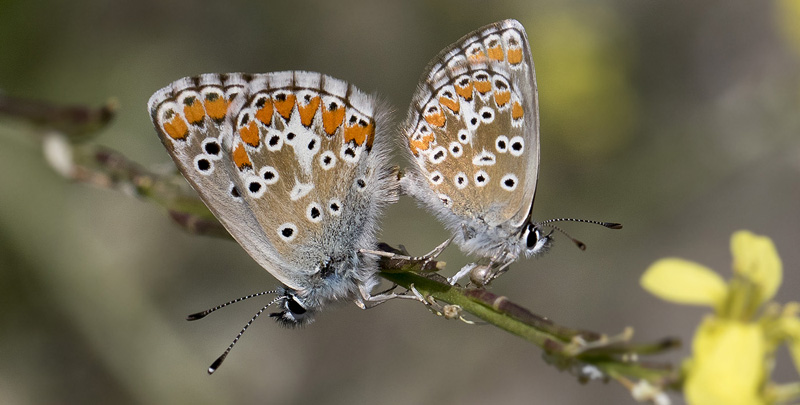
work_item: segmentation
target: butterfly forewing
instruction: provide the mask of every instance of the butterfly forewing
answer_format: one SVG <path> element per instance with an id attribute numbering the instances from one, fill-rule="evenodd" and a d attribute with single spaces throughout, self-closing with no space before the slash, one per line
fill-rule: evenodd
<path id="1" fill-rule="evenodd" d="M 257 248 L 264 245 L 267 239 L 247 204 L 240 196 L 240 187 L 236 185 L 236 170 L 234 164 L 227 157 L 232 134 L 231 125 L 226 118 L 230 104 L 247 86 L 246 78 L 239 74 L 225 75 L 209 74 L 198 77 L 180 79 L 155 93 L 148 102 L 148 109 L 159 136 L 180 171 L 198 193 L 209 208 L 232 235 L 258 263 L 269 270 L 273 269 L 268 251 Z"/>
<path id="2" fill-rule="evenodd" d="M 483 221 L 489 226 L 510 225 L 515 228 L 521 227 L 527 219 L 535 192 L 539 157 L 537 93 L 534 68 L 526 35 L 522 26 L 514 20 L 506 20 L 482 28 L 466 36 L 441 52 L 424 73 L 422 83 L 413 99 L 406 127 L 409 150 L 418 169 L 418 181 L 428 183 L 416 189 L 429 194 L 428 201 L 438 199 L 446 210 L 459 217 Z"/>

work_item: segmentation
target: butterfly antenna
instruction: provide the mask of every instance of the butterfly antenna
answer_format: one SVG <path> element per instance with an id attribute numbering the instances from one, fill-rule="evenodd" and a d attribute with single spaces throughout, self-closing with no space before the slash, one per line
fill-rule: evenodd
<path id="1" fill-rule="evenodd" d="M 186 319 L 190 321 L 201 319 L 213 312 L 220 309 L 232 304 L 256 297 L 268 294 L 275 294 L 279 292 L 276 290 L 271 290 L 269 291 L 265 291 L 258 293 L 249 295 L 236 299 L 206 310 L 204 311 L 188 315 Z"/>
<path id="2" fill-rule="evenodd" d="M 551 219 L 544 221 L 538 223 L 538 225 L 545 225 L 553 227 L 547 224 L 555 222 L 564 222 L 562 221 L 577 222 L 588 223 L 600 225 L 610 229 L 621 229 L 623 224 L 616 223 L 599 221 L 582 219 L 566 218 L 558 218 L 554 219 Z"/>
<path id="3" fill-rule="evenodd" d="M 213 374 L 220 366 L 232 349 L 252 323 L 270 306 L 275 303 L 286 298 L 283 296 L 279 296 L 274 299 L 268 304 L 263 307 L 247 322 L 241 330 L 221 356 L 220 356 L 209 366 L 208 371 L 209 375 Z"/>
<path id="4" fill-rule="evenodd" d="M 579 222 L 600 225 L 610 229 L 621 229 L 622 225 L 618 223 L 607 222 L 583 219 L 565 218 L 557 218 L 555 219 L 551 219 L 537 223 L 540 226 L 546 226 L 558 231 L 570 239 L 576 246 L 582 250 L 586 250 L 586 245 L 582 242 L 572 237 L 562 229 L 552 224 L 555 222 Z"/>
<path id="5" fill-rule="evenodd" d="M 571 240 L 579 249 L 584 250 L 586 249 L 586 245 L 582 242 L 572 237 L 568 234 L 562 229 L 554 225 L 550 224 L 545 224 L 541 223 L 538 225 L 541 225 L 549 227 L 557 231 L 558 231 Z"/>

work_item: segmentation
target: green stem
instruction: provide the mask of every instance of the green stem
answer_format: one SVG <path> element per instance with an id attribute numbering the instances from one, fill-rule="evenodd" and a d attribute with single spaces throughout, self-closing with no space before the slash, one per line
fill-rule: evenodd
<path id="1" fill-rule="evenodd" d="M 449 285 L 446 281 L 409 272 L 400 273 L 384 271 L 379 274 L 384 278 L 405 288 L 413 289 L 423 296 L 452 305 L 457 305 L 464 311 L 484 321 L 533 343 L 543 349 L 548 360 L 563 369 L 581 370 L 584 365 L 592 365 L 612 378 L 623 377 L 643 379 L 660 384 L 678 378 L 675 371 L 667 364 L 645 363 L 637 361 L 640 356 L 656 354 L 678 347 L 681 343 L 674 339 L 665 339 L 658 342 L 646 344 L 636 344 L 629 342 L 629 334 L 625 334 L 621 337 L 610 337 L 598 333 L 561 326 L 548 319 L 534 314 L 503 296 L 499 296 L 483 289 L 472 289 Z"/>

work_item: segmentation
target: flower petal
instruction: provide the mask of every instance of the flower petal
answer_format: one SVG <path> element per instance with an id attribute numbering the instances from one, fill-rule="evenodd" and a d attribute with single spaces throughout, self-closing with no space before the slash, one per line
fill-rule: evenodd
<path id="1" fill-rule="evenodd" d="M 781 321 L 781 327 L 788 337 L 788 346 L 794 360 L 796 369 L 800 374 L 800 318 L 794 317 L 784 317 Z"/>
<path id="2" fill-rule="evenodd" d="M 746 323 L 715 318 L 707 318 L 698 329 L 693 342 L 693 356 L 684 387 L 686 398 L 690 404 L 759 404 L 764 403 L 760 390 L 765 374 L 765 364 L 766 347 L 763 330 L 758 324 Z"/>
<path id="3" fill-rule="evenodd" d="M 640 281 L 643 288 L 653 294 L 665 300 L 692 305 L 708 305 L 717 308 L 723 301 L 727 292 L 727 285 L 719 275 L 706 267 L 696 263 L 677 258 L 666 258 L 658 261 L 649 267 L 643 275 Z"/>
<path id="4" fill-rule="evenodd" d="M 731 247 L 733 258 L 733 268 L 736 273 L 746 277 L 758 286 L 760 293 L 760 302 L 763 303 L 770 300 L 775 294 L 782 281 L 782 264 L 772 240 L 768 237 L 756 235 L 748 231 L 738 231 L 731 237 Z"/>

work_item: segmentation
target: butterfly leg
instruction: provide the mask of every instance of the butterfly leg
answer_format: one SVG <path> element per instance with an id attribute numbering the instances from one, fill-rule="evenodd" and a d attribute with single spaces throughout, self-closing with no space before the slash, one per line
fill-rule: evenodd
<path id="1" fill-rule="evenodd" d="M 358 252 L 362 254 L 368 254 L 380 257 L 381 261 L 380 265 L 384 271 L 411 271 L 421 273 L 427 273 L 439 271 L 443 268 L 444 263 L 435 261 L 435 259 L 451 242 L 453 238 L 450 238 L 423 256 L 409 256 L 403 247 L 399 250 L 385 244 L 379 246 L 380 250 L 362 249 Z"/>
<path id="2" fill-rule="evenodd" d="M 475 264 L 468 269 L 465 268 L 471 265 L 467 265 L 462 269 L 457 276 L 462 272 L 469 273 L 470 281 L 480 287 L 483 287 L 487 285 L 496 278 L 507 271 L 510 265 L 514 262 L 515 258 L 511 257 L 507 252 L 500 252 L 493 257 L 492 257 L 488 264 L 482 265 Z"/>
<path id="3" fill-rule="evenodd" d="M 474 263 L 470 263 L 461 268 L 454 276 L 448 278 L 448 282 L 453 286 L 461 279 L 469 274 L 470 282 L 480 287 L 486 286 L 493 280 L 501 274 L 505 272 L 510 264 L 515 260 L 506 252 L 501 250 L 492 257 L 488 264 Z M 467 235 L 467 226 L 462 224 L 464 235 Z"/>
<path id="4" fill-rule="evenodd" d="M 404 292 L 399 294 L 391 292 L 396 286 L 373 296 L 370 291 L 368 291 L 364 285 L 359 286 L 359 290 L 361 297 L 359 297 L 355 300 L 355 304 L 362 309 L 369 309 L 381 304 L 389 300 L 397 298 L 407 299 L 411 299 L 424 302 L 424 300 L 415 295 L 406 295 Z"/>
<path id="5" fill-rule="evenodd" d="M 360 252 L 363 253 L 370 254 L 395 260 L 401 260 L 415 262 L 428 262 L 435 259 L 452 241 L 454 237 L 450 237 L 428 253 L 422 256 L 408 256 L 405 251 L 395 251 L 377 250 L 361 249 Z M 404 253 L 397 253 L 402 252 Z"/>
<path id="6" fill-rule="evenodd" d="M 472 272 L 475 268 L 479 266 L 477 263 L 469 263 L 461 268 L 454 276 L 448 278 L 448 282 L 450 285 L 454 285 L 461 279 Z"/>

